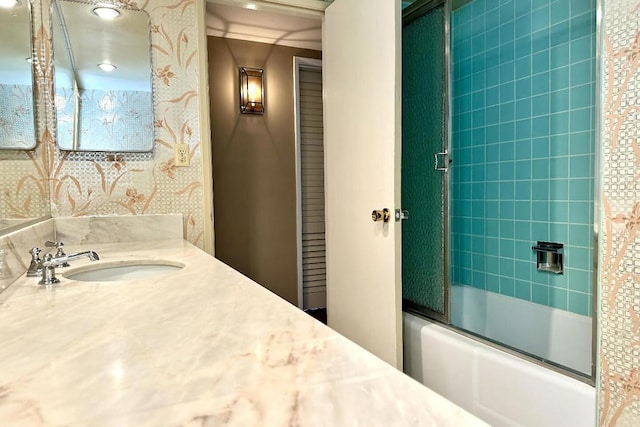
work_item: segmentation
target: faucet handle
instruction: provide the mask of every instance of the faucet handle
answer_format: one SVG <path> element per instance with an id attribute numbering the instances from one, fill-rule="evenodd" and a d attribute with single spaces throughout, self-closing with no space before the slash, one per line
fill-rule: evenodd
<path id="1" fill-rule="evenodd" d="M 42 251 L 39 247 L 34 247 L 28 251 L 31 254 L 32 258 L 30 265 L 27 271 L 27 277 L 40 277 L 42 274 L 42 261 L 39 256 Z"/>
<path id="2" fill-rule="evenodd" d="M 55 256 L 57 258 L 61 257 L 66 256 L 66 254 L 63 249 L 64 243 L 61 241 L 46 241 L 45 244 L 46 247 L 55 247 L 57 250 Z M 60 265 L 58 266 L 60 267 L 68 267 L 71 265 L 70 264 L 66 262 Z"/>

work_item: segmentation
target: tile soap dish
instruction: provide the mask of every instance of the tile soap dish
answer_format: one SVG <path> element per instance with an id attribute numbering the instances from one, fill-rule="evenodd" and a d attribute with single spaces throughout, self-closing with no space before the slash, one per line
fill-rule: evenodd
<path id="1" fill-rule="evenodd" d="M 538 241 L 536 246 L 532 246 L 532 250 L 536 252 L 537 264 L 537 270 L 558 274 L 563 274 L 563 244 L 559 243 L 551 242 Z"/>

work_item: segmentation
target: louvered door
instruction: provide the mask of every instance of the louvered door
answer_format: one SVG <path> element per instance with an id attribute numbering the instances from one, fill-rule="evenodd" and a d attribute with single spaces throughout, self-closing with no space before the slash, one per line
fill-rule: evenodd
<path id="1" fill-rule="evenodd" d="M 299 74 L 300 152 L 301 184 L 302 256 L 302 271 L 303 309 L 326 308 L 325 234 L 324 170 L 322 90 L 322 75 L 320 70 L 301 68 Z"/>

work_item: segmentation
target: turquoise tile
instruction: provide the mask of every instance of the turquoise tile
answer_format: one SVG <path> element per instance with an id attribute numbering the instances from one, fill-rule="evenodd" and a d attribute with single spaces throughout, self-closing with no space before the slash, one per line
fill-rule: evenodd
<path id="1" fill-rule="evenodd" d="M 575 132 L 570 135 L 570 151 L 572 155 L 582 155 L 593 154 L 595 150 L 595 137 L 593 132 Z"/>
<path id="2" fill-rule="evenodd" d="M 549 304 L 551 307 L 563 310 L 567 310 L 567 301 L 568 293 L 566 289 L 563 289 L 551 287 L 549 289 Z"/>
<path id="3" fill-rule="evenodd" d="M 488 201 L 486 203 L 485 216 L 488 218 L 496 219 L 500 217 L 499 214 L 499 206 L 498 202 Z"/>
<path id="4" fill-rule="evenodd" d="M 483 235 L 485 234 L 486 226 L 486 222 L 484 218 L 484 208 L 483 206 L 483 211 L 481 217 L 472 219 L 472 234 L 477 235 Z M 484 201 L 483 204 L 484 206 Z"/>
<path id="5" fill-rule="evenodd" d="M 472 38 L 472 50 L 475 52 L 481 52 L 485 50 L 485 35 L 486 34 L 482 33 L 478 35 L 477 35 Z"/>
<path id="6" fill-rule="evenodd" d="M 570 113 L 570 132 L 591 131 L 591 112 L 590 108 L 584 108 L 577 110 L 572 110 Z"/>
<path id="7" fill-rule="evenodd" d="M 524 222 L 530 220 L 531 214 L 531 202 L 529 201 L 516 199 L 514 206 L 514 218 L 520 222 L 527 224 L 527 229 L 531 227 L 528 226 L 528 222 Z M 527 234 L 530 235 L 530 230 Z"/>
<path id="8" fill-rule="evenodd" d="M 565 264 L 568 268 L 584 270 L 587 275 L 587 271 L 591 269 L 593 265 L 593 260 L 591 252 L 588 248 L 570 247 L 565 250 Z"/>
<path id="9" fill-rule="evenodd" d="M 513 216 L 515 208 L 514 205 L 513 200 L 501 200 L 500 203 L 500 219 L 513 219 Z M 502 232 L 502 227 L 500 230 L 501 234 Z"/>
<path id="10" fill-rule="evenodd" d="M 495 26 L 492 25 L 491 29 L 488 30 L 485 34 L 485 46 L 487 50 L 496 49 L 499 45 L 499 29 Z M 497 55 L 497 50 L 491 54 Z"/>
<path id="11" fill-rule="evenodd" d="M 549 225 L 549 239 L 554 242 L 564 243 L 567 242 L 568 234 L 568 225 L 563 223 L 559 223 L 551 222 Z"/>
<path id="12" fill-rule="evenodd" d="M 527 301 L 531 301 L 532 296 L 531 295 L 531 283 L 527 281 L 520 280 L 516 280 L 515 285 L 515 297 L 519 299 Z"/>
<path id="13" fill-rule="evenodd" d="M 532 286 L 532 302 L 545 305 L 548 305 L 549 301 L 549 290 L 548 286 L 541 285 L 533 283 Z"/>
<path id="14" fill-rule="evenodd" d="M 530 262 L 520 260 L 516 259 L 514 262 L 514 274 L 515 278 L 522 280 L 530 280 L 531 275 L 530 272 Z M 531 248 L 528 248 L 526 256 L 530 255 Z"/>
<path id="15" fill-rule="evenodd" d="M 569 277 L 568 284 L 568 289 L 574 291 L 586 293 L 592 293 L 592 289 L 593 285 L 590 279 L 591 277 L 588 270 L 582 270 L 572 268 L 567 270 L 567 276 Z M 565 250 L 566 255 L 570 255 L 573 250 L 578 248 L 569 248 Z"/>
<path id="16" fill-rule="evenodd" d="M 502 276 L 504 277 L 500 277 L 500 294 L 513 297 L 515 296 L 515 280 L 511 277 L 506 277 Z"/>
<path id="17" fill-rule="evenodd" d="M 509 219 L 504 219 L 500 221 L 500 238 L 513 239 L 514 237 L 514 221 Z M 513 217 L 513 208 L 511 208 L 508 215 L 503 216 L 503 218 L 508 218 L 510 214 Z M 509 203 L 512 205 L 514 204 L 511 202 L 501 202 L 504 203 Z M 509 256 L 513 256 L 512 254 Z"/>
<path id="18" fill-rule="evenodd" d="M 472 236 L 472 244 L 471 251 L 475 253 L 484 253 L 485 247 L 485 240 L 484 236 Z"/>
<path id="19" fill-rule="evenodd" d="M 472 282 L 472 270 L 465 268 L 460 268 L 460 282 L 462 285 L 466 285 L 471 286 Z"/>
<path id="20" fill-rule="evenodd" d="M 491 107 L 487 107 L 486 110 L 485 120 L 488 125 L 491 125 L 499 123 L 500 119 L 500 110 L 498 106 L 493 106 Z"/>
<path id="21" fill-rule="evenodd" d="M 568 202 L 564 201 L 559 201 L 553 198 L 553 194 L 550 194 L 549 215 L 549 220 L 555 223 L 564 223 L 568 222 L 569 215 L 568 217 L 569 206 Z M 567 231 L 566 229 L 563 231 L 564 235 L 563 241 L 566 241 L 567 235 Z"/>
<path id="22" fill-rule="evenodd" d="M 550 181 L 546 179 L 539 179 L 531 182 L 531 200 L 548 200 L 550 187 Z"/>
<path id="23" fill-rule="evenodd" d="M 551 46 L 556 46 L 565 43 L 569 42 L 571 39 L 571 29 L 570 20 L 565 20 L 565 21 L 554 24 L 550 27 L 550 36 Z"/>
<path id="24" fill-rule="evenodd" d="M 595 75 L 595 71 L 593 67 L 592 61 L 590 59 L 583 61 L 570 64 L 570 77 L 571 85 L 574 86 L 586 84 L 592 85 L 593 81 L 592 75 Z"/>
<path id="25" fill-rule="evenodd" d="M 588 107 L 592 106 L 591 97 L 591 85 L 588 84 L 570 88 L 570 109 L 576 109 Z"/>
<path id="26" fill-rule="evenodd" d="M 485 60 L 485 56 L 484 53 L 473 54 L 475 55 L 472 58 L 472 74 L 474 73 L 478 73 L 483 72 L 486 68 Z"/>
<path id="27" fill-rule="evenodd" d="M 544 222 L 531 222 L 531 236 L 532 240 L 539 241 L 549 241 L 549 227 L 548 223 Z"/>
<path id="28" fill-rule="evenodd" d="M 495 87 L 491 87 L 487 89 L 486 88 L 485 97 L 485 101 L 487 106 L 491 106 L 498 105 L 500 101 L 499 96 L 499 88 L 500 87 L 496 86 Z"/>
<path id="29" fill-rule="evenodd" d="M 488 49 L 485 53 L 485 65 L 487 69 L 487 73 L 493 69 L 497 69 L 500 63 L 500 51 L 498 47 Z M 496 82 L 488 82 L 488 86 L 492 86 L 498 83 L 499 77 L 499 73 L 495 72 L 495 78 Z M 488 73 L 487 78 L 491 76 Z"/>
<path id="30" fill-rule="evenodd" d="M 471 201 L 471 212 L 473 218 L 484 218 L 484 199 L 480 197 L 475 197 L 475 194 L 473 194 L 474 200 Z M 475 190 L 476 186 L 477 186 L 483 189 L 484 185 L 481 183 L 477 184 L 472 184 L 472 186 Z M 482 194 L 485 191 L 481 190 Z M 472 230 L 470 231 L 475 234 Z M 474 220 L 469 220 L 472 221 Z"/>
<path id="31" fill-rule="evenodd" d="M 481 109 L 473 111 L 472 116 L 472 124 L 474 128 L 480 127 L 485 125 L 485 111 L 484 109 Z"/>
<path id="32" fill-rule="evenodd" d="M 530 101 L 529 97 L 530 97 L 532 93 L 531 84 L 531 77 L 526 77 L 515 81 L 515 98 L 517 102 L 526 102 L 530 105 Z M 530 114 L 530 106 L 529 108 L 527 116 L 531 115 Z M 521 116 L 518 118 L 522 118 L 525 116 Z"/>
<path id="33" fill-rule="evenodd" d="M 562 112 L 560 113 L 555 113 L 550 116 L 550 135 L 564 134 L 569 132 L 569 112 Z"/>
<path id="34" fill-rule="evenodd" d="M 566 156 L 569 152 L 569 146 L 568 135 L 553 135 L 553 133 L 550 137 L 550 155 L 555 157 L 556 156 Z"/>
<path id="35" fill-rule="evenodd" d="M 515 122 L 504 122 L 499 126 L 500 130 L 500 134 L 499 137 L 501 142 L 510 142 L 514 141 L 515 137 Z"/>
<path id="36" fill-rule="evenodd" d="M 515 32 L 514 29 L 514 22 L 512 21 L 510 22 L 502 23 L 499 28 L 500 34 L 500 42 L 501 46 L 514 41 Z"/>
<path id="37" fill-rule="evenodd" d="M 485 130 L 485 139 L 488 145 L 494 144 L 500 141 L 500 126 L 496 125 L 490 125 L 492 126 L 487 126 Z M 489 157 L 487 154 L 487 162 L 490 162 Z M 497 157 L 496 160 L 497 162 Z"/>
<path id="38" fill-rule="evenodd" d="M 503 83 L 510 82 L 515 80 L 515 61 L 511 61 L 503 63 L 499 66 L 500 74 L 500 81 Z"/>
<path id="39" fill-rule="evenodd" d="M 513 1 L 506 1 L 501 4 L 499 11 L 499 18 L 500 22 L 507 22 L 513 20 L 515 11 Z"/>
<path id="40" fill-rule="evenodd" d="M 592 28 L 593 20 L 590 13 L 586 13 L 576 16 L 574 15 L 571 19 L 571 39 L 576 39 L 587 36 L 590 36 L 592 32 Z"/>
<path id="41" fill-rule="evenodd" d="M 550 127 L 549 116 L 539 116 L 532 119 L 532 135 L 535 139 L 535 137 L 548 136 Z M 535 149 L 535 144 L 534 147 Z"/>
<path id="42" fill-rule="evenodd" d="M 516 142 L 515 147 L 515 160 L 531 160 L 531 139 L 526 139 L 524 140 L 520 140 Z"/>
<path id="43" fill-rule="evenodd" d="M 540 116 L 549 114 L 550 108 L 550 97 L 548 93 L 544 93 L 533 97 L 532 100 L 532 116 Z"/>
<path id="44" fill-rule="evenodd" d="M 592 175 L 590 168 L 591 160 L 591 156 L 587 155 L 578 155 L 576 156 L 571 156 L 569 162 L 570 166 L 569 173 L 572 178 L 583 178 L 588 177 Z"/>
<path id="45" fill-rule="evenodd" d="M 499 277 L 495 275 L 489 274 L 486 275 L 487 284 L 486 289 L 491 292 L 498 293 L 499 293 Z"/>
<path id="46" fill-rule="evenodd" d="M 528 34 L 524 36 L 516 39 L 515 44 L 515 58 L 518 59 L 530 56 L 532 51 L 531 35 Z"/>
<path id="47" fill-rule="evenodd" d="M 499 254 L 499 239 L 491 237 L 486 237 L 486 251 L 488 256 L 491 256 L 487 258 L 487 272 L 498 273 L 497 262 L 495 267 L 496 271 L 493 271 L 494 266 L 492 260 L 489 258 L 492 256 L 497 257 Z"/>
<path id="48" fill-rule="evenodd" d="M 499 184 L 500 188 L 500 200 L 513 200 L 514 198 L 515 186 L 515 182 L 512 180 L 507 180 L 503 179 Z M 514 174 L 505 169 L 504 173 L 507 177 L 510 174 Z M 501 212 L 501 217 L 505 219 L 505 217 Z"/>
<path id="49" fill-rule="evenodd" d="M 571 14 L 574 16 L 584 13 L 590 12 L 594 8 L 592 0 L 571 0 Z"/>
<path id="50" fill-rule="evenodd" d="M 482 146 L 485 142 L 486 138 L 485 137 L 485 128 L 483 127 L 471 130 L 471 137 L 466 145 L 467 147 L 472 146 L 475 150 L 479 145 Z M 478 159 L 475 156 L 474 159 Z M 468 130 L 465 132 L 469 132 Z"/>
<path id="51" fill-rule="evenodd" d="M 550 110 L 552 113 L 566 111 L 569 109 L 569 89 L 564 89 L 556 91 L 550 93 Z"/>
<path id="52" fill-rule="evenodd" d="M 480 90 L 472 93 L 472 109 L 476 110 L 477 109 L 484 108 L 485 106 L 485 92 L 484 90 Z"/>
<path id="53" fill-rule="evenodd" d="M 472 179 L 475 183 L 476 182 L 480 181 L 480 184 L 484 185 L 485 175 L 485 167 L 484 163 L 479 163 L 481 164 L 473 164 L 472 167 Z M 476 158 L 477 160 L 477 158 L 474 154 L 474 158 Z M 484 155 L 481 156 L 484 157 Z M 484 147 L 479 147 L 482 148 Z"/>
<path id="54" fill-rule="evenodd" d="M 494 181 L 485 183 L 485 192 L 487 200 L 494 200 L 499 198 L 499 184 L 498 182 L 494 180 Z M 489 168 L 487 168 L 488 172 Z"/>
<path id="55" fill-rule="evenodd" d="M 556 1 L 552 2 L 550 6 L 551 22 L 552 25 L 563 21 L 569 19 L 570 15 L 570 5 L 569 1 L 563 0 L 559 0 L 561 1 Z"/>
<path id="56" fill-rule="evenodd" d="M 550 20 L 549 13 L 549 7 L 544 7 L 533 11 L 531 15 L 532 32 L 536 33 L 535 32 L 546 29 L 549 25 Z"/>
<path id="57" fill-rule="evenodd" d="M 500 121 L 503 122 L 513 121 L 515 118 L 515 103 L 513 102 L 504 102 L 506 103 L 502 103 L 499 107 L 500 117 Z"/>
<path id="58" fill-rule="evenodd" d="M 532 162 L 532 179 L 537 180 L 545 180 L 545 187 L 547 184 L 549 173 L 549 163 L 547 159 L 533 159 Z M 536 199 L 535 195 L 536 193 L 536 189 L 540 188 L 536 183 L 533 186 L 534 199 Z M 546 186 L 544 190 L 546 191 Z"/>
<path id="59" fill-rule="evenodd" d="M 531 210 L 532 214 L 532 221 L 549 221 L 549 206 L 547 201 L 533 201 Z"/>
<path id="60" fill-rule="evenodd" d="M 502 161 L 500 164 L 500 173 L 499 177 L 503 184 L 510 186 L 510 188 L 513 188 L 513 181 L 515 176 L 515 172 L 514 168 L 515 166 L 513 161 Z M 513 198 L 513 189 L 510 194 Z M 503 193 L 501 185 L 501 198 Z M 510 182 L 503 182 L 505 181 L 512 181 Z"/>
<path id="61" fill-rule="evenodd" d="M 532 130 L 532 123 L 530 119 L 526 119 L 522 120 L 517 120 L 515 124 L 515 140 L 528 140 L 531 138 Z M 528 101 L 526 104 L 529 105 Z M 516 111 L 518 111 L 517 108 L 516 106 Z"/>
<path id="62" fill-rule="evenodd" d="M 472 30 L 472 34 L 476 34 L 484 32 L 486 28 L 484 16 L 485 15 L 474 18 L 471 22 Z"/>
<path id="63" fill-rule="evenodd" d="M 532 139 L 532 159 L 540 159 L 542 158 L 547 159 L 549 156 L 549 137 L 540 137 Z M 537 118 L 533 120 L 534 124 L 534 130 L 537 121 L 542 118 Z"/>
<path id="64" fill-rule="evenodd" d="M 530 56 L 526 56 L 515 61 L 515 79 L 521 79 L 532 75 L 532 61 Z"/>
<path id="65" fill-rule="evenodd" d="M 550 65 L 550 52 L 547 50 L 535 53 L 532 58 L 532 72 L 534 75 L 540 73 L 549 71 Z"/>
<path id="66" fill-rule="evenodd" d="M 522 181 L 531 179 L 532 172 L 531 169 L 531 160 L 520 160 L 515 162 L 515 177 L 517 181 L 516 184 L 516 199 L 530 199 L 530 181 Z M 523 191 L 520 194 L 518 190 Z M 520 183 L 520 187 L 518 186 Z"/>
<path id="67" fill-rule="evenodd" d="M 529 241 L 531 240 L 530 224 L 528 221 L 524 221 L 516 220 L 514 224 L 514 238 L 518 240 Z M 516 202 L 516 217 L 518 216 L 518 212 L 517 212 L 519 204 L 528 205 L 528 202 Z"/>
<path id="68" fill-rule="evenodd" d="M 474 270 L 472 274 L 472 286 L 477 288 L 480 289 L 485 289 L 486 283 L 486 276 L 484 272 L 482 271 L 478 271 Z"/>
<path id="69" fill-rule="evenodd" d="M 574 224 L 591 224 L 592 210 L 592 202 L 582 202 L 574 201 L 569 203 L 569 214 L 570 222 Z"/>
<path id="70" fill-rule="evenodd" d="M 531 252 L 531 248 L 532 244 L 530 241 L 524 241 L 516 240 L 514 244 L 514 259 L 519 260 L 529 263 L 532 258 Z"/>
<path id="71" fill-rule="evenodd" d="M 517 99 L 515 103 L 515 118 L 519 120 L 522 119 L 529 119 L 531 116 L 531 99 L 526 96 L 517 96 Z M 517 81 L 516 82 L 516 96 L 518 93 L 518 87 L 521 85 L 530 88 L 530 83 L 529 79 L 522 79 Z"/>
<path id="72" fill-rule="evenodd" d="M 531 4 L 530 0 L 514 0 L 514 6 L 515 16 L 520 16 L 527 13 L 531 12 Z"/>
<path id="73" fill-rule="evenodd" d="M 513 278 L 514 272 L 513 245 L 514 241 L 510 239 L 500 239 L 500 250 L 501 254 L 500 263 L 500 274 L 504 276 L 509 276 Z"/>
<path id="74" fill-rule="evenodd" d="M 555 68 L 550 71 L 550 90 L 552 91 L 569 88 L 570 82 L 570 67 L 564 66 L 565 67 Z"/>
<path id="75" fill-rule="evenodd" d="M 512 82 L 504 83 L 500 84 L 500 102 L 503 103 L 514 101 L 515 87 L 515 85 L 513 81 Z"/>
<path id="76" fill-rule="evenodd" d="M 510 161 L 514 159 L 515 148 L 515 144 L 511 141 L 510 142 L 506 142 L 502 143 L 499 145 L 500 153 L 500 160 L 501 162 Z M 511 164 L 511 167 L 513 167 L 513 164 Z"/>
<path id="77" fill-rule="evenodd" d="M 532 53 L 534 53 L 549 49 L 550 43 L 550 34 L 548 29 L 544 29 L 533 33 L 531 37 L 531 49 Z"/>
<path id="78" fill-rule="evenodd" d="M 573 246 L 590 247 L 592 241 L 593 231 L 593 227 L 589 225 L 585 225 L 569 224 L 569 243 Z"/>
<path id="79" fill-rule="evenodd" d="M 575 292 L 569 291 L 568 296 L 568 310 L 574 313 L 586 316 L 591 316 L 589 309 L 590 306 L 589 301 L 590 296 L 586 294 Z"/>
<path id="80" fill-rule="evenodd" d="M 537 95 L 544 94 L 549 92 L 549 72 L 543 72 L 532 76 L 532 93 L 534 96 Z"/>
<path id="81" fill-rule="evenodd" d="M 531 259 L 532 259 L 530 271 L 531 273 L 531 279 L 534 284 L 543 285 L 548 288 L 549 273 L 547 272 L 537 270 L 535 258 L 536 256 L 534 251 L 531 251 Z"/>
<path id="82" fill-rule="evenodd" d="M 587 60 L 591 58 L 593 54 L 593 50 L 591 46 L 591 37 L 584 37 L 582 38 L 573 40 L 570 42 L 571 56 L 570 54 L 571 62 L 575 63 L 580 61 Z"/>
<path id="83" fill-rule="evenodd" d="M 588 201 L 593 200 L 592 180 L 588 178 L 582 179 L 575 179 L 573 178 L 569 180 L 568 192 L 571 196 L 571 200 L 575 200 Z"/>
<path id="84" fill-rule="evenodd" d="M 487 238 L 488 237 L 498 237 L 499 235 L 499 221 L 495 219 L 487 219 L 485 222 L 486 226 L 485 230 Z"/>
<path id="85" fill-rule="evenodd" d="M 525 14 L 521 14 L 516 16 L 515 25 L 515 37 L 518 38 L 531 34 L 532 25 L 531 20 L 531 16 L 530 12 Z"/>
<path id="86" fill-rule="evenodd" d="M 560 44 L 554 43 L 550 50 L 550 68 L 554 69 L 570 65 L 570 47 L 569 43 Z"/>
<path id="87" fill-rule="evenodd" d="M 476 19 L 485 13 L 486 2 L 483 0 L 476 0 L 471 3 L 472 7 L 472 15 L 474 19 Z"/>

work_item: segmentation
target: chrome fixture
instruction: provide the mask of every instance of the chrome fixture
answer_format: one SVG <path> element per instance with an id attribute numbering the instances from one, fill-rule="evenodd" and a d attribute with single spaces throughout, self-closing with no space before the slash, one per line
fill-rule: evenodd
<path id="1" fill-rule="evenodd" d="M 537 256 L 537 270 L 558 274 L 563 274 L 563 244 L 559 243 L 551 242 L 538 241 L 536 246 L 532 246 L 532 250 L 536 252 Z"/>
<path id="2" fill-rule="evenodd" d="M 435 153 L 434 156 L 434 169 L 438 171 L 448 172 L 448 166 L 452 161 L 448 158 L 449 152 L 448 154 L 448 150 L 445 149 L 443 152 Z M 439 158 L 442 157 L 443 161 L 443 166 L 439 166 Z"/>
<path id="3" fill-rule="evenodd" d="M 42 251 L 39 247 L 33 247 L 29 252 L 32 257 L 29 267 L 27 271 L 27 277 L 40 277 L 42 274 L 42 261 L 39 256 Z"/>
<path id="4" fill-rule="evenodd" d="M 88 257 L 92 261 L 100 260 L 97 253 L 93 251 L 85 251 L 60 257 L 54 257 L 50 254 L 47 254 L 42 262 L 42 279 L 37 283 L 41 285 L 52 285 L 60 282 L 60 280 L 55 277 L 55 268 L 78 258 Z"/>
<path id="5" fill-rule="evenodd" d="M 404 209 L 396 209 L 395 212 L 395 221 L 398 222 L 402 220 L 408 220 L 409 218 L 409 211 Z"/>
<path id="6" fill-rule="evenodd" d="M 371 215 L 372 219 L 374 222 L 378 222 L 382 221 L 385 222 L 389 222 L 390 218 L 390 213 L 389 209 L 385 208 L 381 210 L 373 210 Z"/>
<path id="7" fill-rule="evenodd" d="M 55 256 L 55 258 L 60 258 L 66 256 L 66 254 L 63 249 L 64 243 L 61 241 L 46 241 L 45 243 L 45 247 L 53 248 L 54 246 L 57 250 Z M 66 263 L 59 265 L 59 267 L 69 267 L 70 265 L 67 261 Z"/>

